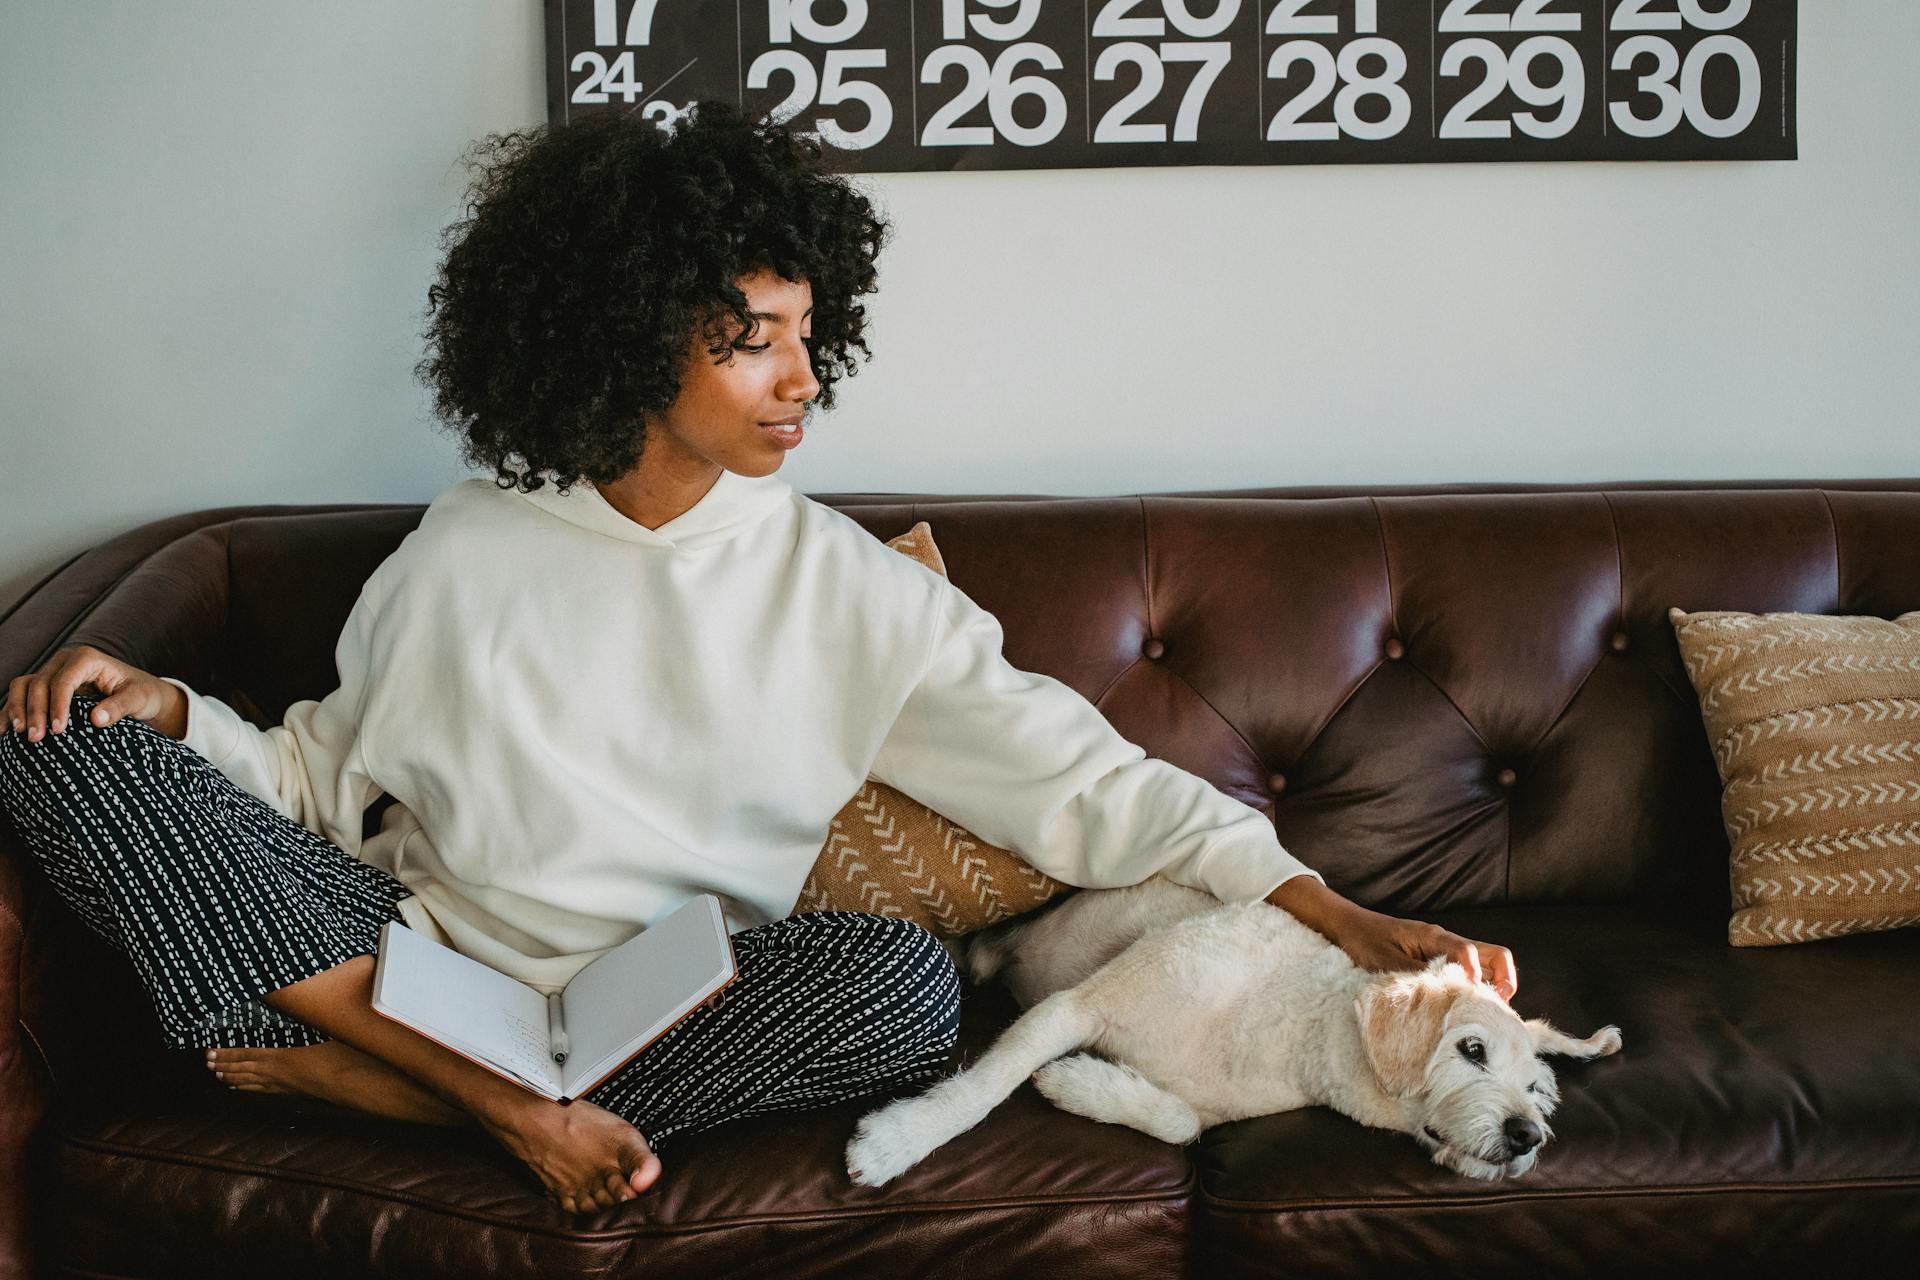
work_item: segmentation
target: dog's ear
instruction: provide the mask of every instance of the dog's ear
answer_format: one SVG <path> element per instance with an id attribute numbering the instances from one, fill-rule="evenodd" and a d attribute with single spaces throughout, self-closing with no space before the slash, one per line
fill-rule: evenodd
<path id="1" fill-rule="evenodd" d="M 1584 1040 L 1574 1038 L 1556 1029 L 1546 1019 L 1527 1019 L 1525 1024 L 1532 1038 L 1535 1053 L 1541 1055 L 1552 1054 L 1587 1059 L 1613 1054 L 1621 1048 L 1623 1039 L 1617 1026 L 1606 1026 Z"/>
<path id="2" fill-rule="evenodd" d="M 1395 1098 L 1408 1098 L 1418 1091 L 1424 1079 L 1424 1069 L 1455 1002 L 1470 987 L 1463 970 L 1456 975 L 1436 965 L 1412 974 L 1383 975 L 1363 989 L 1356 1001 L 1361 1042 L 1368 1062 L 1384 1092 Z"/>

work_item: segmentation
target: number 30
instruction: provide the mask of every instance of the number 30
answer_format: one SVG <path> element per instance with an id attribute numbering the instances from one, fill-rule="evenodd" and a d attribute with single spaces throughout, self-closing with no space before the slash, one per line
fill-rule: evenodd
<path id="1" fill-rule="evenodd" d="M 1638 34 L 1620 43 L 1610 63 L 1615 71 L 1628 71 L 1642 55 L 1651 54 L 1656 58 L 1653 73 L 1639 76 L 1637 89 L 1653 95 L 1659 102 L 1658 112 L 1650 118 L 1635 115 L 1630 101 L 1610 102 L 1610 118 L 1619 129 L 1633 137 L 1660 137 L 1672 131 L 1683 114 L 1696 130 L 1709 137 L 1724 138 L 1738 135 L 1754 120 L 1760 102 L 1760 72 L 1756 56 L 1744 42 L 1730 35 L 1718 34 L 1703 38 L 1690 49 L 1683 64 L 1673 44 L 1662 37 Z M 1705 66 L 1716 55 L 1732 57 L 1739 74 L 1739 96 L 1733 112 L 1725 118 L 1715 118 L 1705 108 L 1701 84 Z M 1680 81 L 1678 88 L 1673 82 L 1677 71 Z"/>

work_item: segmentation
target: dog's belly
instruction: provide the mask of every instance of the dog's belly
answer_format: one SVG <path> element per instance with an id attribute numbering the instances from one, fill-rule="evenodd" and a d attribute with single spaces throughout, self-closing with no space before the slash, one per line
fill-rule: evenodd
<path id="1" fill-rule="evenodd" d="M 1097 1052 L 1130 1066 L 1188 1103 L 1209 1124 L 1318 1104 L 1326 1081 L 1316 1080 L 1314 1067 L 1325 1055 L 1328 1019 L 1349 1016 L 1353 965 L 1336 947 L 1286 914 L 1256 903 L 1224 908 L 1173 924 L 1140 939 L 1084 985 L 1089 1001 L 1102 1013 L 1103 1029 L 1092 1045 Z"/>
<path id="2" fill-rule="evenodd" d="M 1129 1023 L 1110 1027 L 1090 1046 L 1101 1055 L 1134 1067 L 1154 1083 L 1183 1099 L 1199 1114 L 1204 1125 L 1297 1109 L 1318 1101 L 1270 1063 L 1263 1069 L 1236 1053 L 1233 1037 L 1218 1037 L 1209 1042 L 1182 1041 L 1151 1024 Z"/>
<path id="3" fill-rule="evenodd" d="M 1193 1107 L 1207 1124 L 1294 1109 L 1318 1101 L 1308 1093 L 1296 1069 L 1311 1056 L 1304 1043 L 1321 1031 L 1304 1009 L 1292 1014 L 1283 1010 L 1285 985 L 1300 978 L 1295 968 L 1308 960 L 1312 950 L 1283 929 L 1261 938 L 1244 929 L 1220 932 L 1191 924 L 1142 943 L 1101 978 L 1125 994 L 1123 999 L 1101 1001 L 1106 1025 L 1092 1047 L 1105 1056 L 1131 1066 Z"/>

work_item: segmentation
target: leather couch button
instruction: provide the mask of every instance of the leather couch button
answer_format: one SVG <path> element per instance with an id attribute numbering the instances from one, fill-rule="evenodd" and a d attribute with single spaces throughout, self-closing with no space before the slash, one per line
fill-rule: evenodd
<path id="1" fill-rule="evenodd" d="M 1502 788 L 1511 788 L 1517 783 L 1517 772 L 1511 768 L 1502 768 L 1496 776 L 1496 780 Z"/>
<path id="2" fill-rule="evenodd" d="M 1275 773 L 1270 776 L 1268 783 L 1269 790 L 1276 794 L 1283 792 L 1286 786 L 1286 779 L 1284 775 L 1279 773 Z"/>
<path id="3" fill-rule="evenodd" d="M 1630 640 L 1625 631 L 1614 633 L 1609 642 L 1611 650 L 1616 653 L 1625 653 L 1630 646 Z"/>
<path id="4" fill-rule="evenodd" d="M 1148 659 L 1157 660 L 1161 658 L 1165 651 L 1165 645 L 1157 638 L 1148 638 L 1143 647 L 1144 654 Z"/>
<path id="5" fill-rule="evenodd" d="M 1399 660 L 1405 655 L 1405 645 L 1397 638 L 1390 638 L 1385 644 L 1385 656 L 1390 660 Z"/>

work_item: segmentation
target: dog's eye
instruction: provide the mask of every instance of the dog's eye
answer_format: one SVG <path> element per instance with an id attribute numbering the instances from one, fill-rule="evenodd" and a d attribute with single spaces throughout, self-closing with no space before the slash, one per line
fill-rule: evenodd
<path id="1" fill-rule="evenodd" d="M 1530 1093 L 1537 1093 L 1537 1086 L 1531 1083 L 1526 1087 L 1526 1091 Z"/>
<path id="2" fill-rule="evenodd" d="M 1485 1050 L 1481 1042 L 1469 1039 L 1461 1042 L 1459 1048 L 1462 1055 L 1477 1065 L 1484 1065 L 1485 1057 Z"/>

